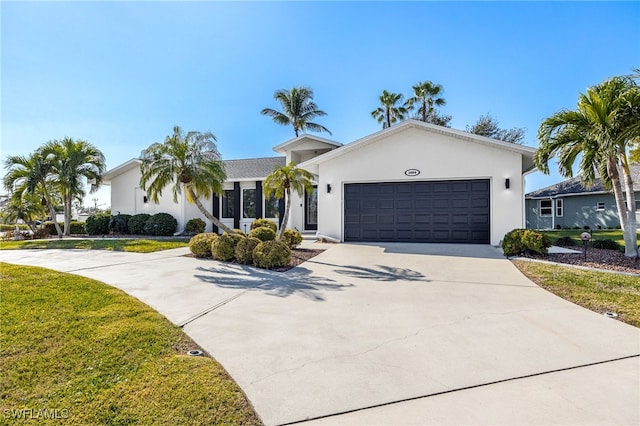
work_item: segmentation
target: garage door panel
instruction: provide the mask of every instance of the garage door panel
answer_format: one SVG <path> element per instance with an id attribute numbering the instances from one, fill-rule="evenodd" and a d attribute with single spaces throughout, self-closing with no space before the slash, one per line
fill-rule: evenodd
<path id="1" fill-rule="evenodd" d="M 490 189 L 489 181 L 466 180 L 468 181 L 437 181 L 345 184 L 345 233 L 345 241 L 378 241 L 484 243 L 489 243 L 490 211 L 489 207 Z"/>

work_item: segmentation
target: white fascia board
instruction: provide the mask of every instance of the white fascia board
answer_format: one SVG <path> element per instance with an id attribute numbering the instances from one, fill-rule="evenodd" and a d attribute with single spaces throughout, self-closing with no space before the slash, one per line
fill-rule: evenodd
<path id="1" fill-rule="evenodd" d="M 545 196 L 537 196 L 533 197 L 529 196 L 525 196 L 525 199 L 535 200 L 540 199 L 553 199 L 563 197 L 568 197 L 581 196 L 610 194 L 613 195 L 613 192 L 603 191 L 596 191 L 592 192 L 588 192 L 572 193 L 560 194 Z"/>
<path id="2" fill-rule="evenodd" d="M 120 165 L 119 165 L 108 171 L 103 175 L 103 184 L 109 185 L 111 180 L 116 177 L 136 167 L 139 167 L 142 162 L 140 159 L 134 158 Z"/>
<path id="3" fill-rule="evenodd" d="M 533 158 L 537 149 L 529 147 L 493 139 L 457 130 L 422 122 L 414 119 L 409 119 L 388 128 L 379 131 L 347 144 L 335 150 L 333 150 L 300 164 L 301 167 L 306 168 L 314 164 L 325 162 L 354 150 L 359 149 L 382 138 L 402 131 L 408 128 L 416 128 L 464 140 L 482 144 L 490 147 L 503 149 L 519 153 L 519 154 Z"/>

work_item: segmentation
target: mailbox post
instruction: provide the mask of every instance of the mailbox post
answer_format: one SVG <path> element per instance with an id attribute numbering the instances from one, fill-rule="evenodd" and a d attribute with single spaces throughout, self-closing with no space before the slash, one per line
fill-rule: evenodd
<path id="1" fill-rule="evenodd" d="M 590 233 L 586 232 L 584 232 L 580 234 L 580 239 L 581 239 L 583 243 L 584 259 L 585 260 L 586 260 L 587 246 L 592 237 Z"/>

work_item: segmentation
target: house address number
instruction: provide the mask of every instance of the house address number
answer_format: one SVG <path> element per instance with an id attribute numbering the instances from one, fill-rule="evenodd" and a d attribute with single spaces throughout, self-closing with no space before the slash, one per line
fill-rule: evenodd
<path id="1" fill-rule="evenodd" d="M 407 176 L 417 176 L 420 174 L 420 170 L 416 169 L 408 169 L 403 173 Z"/>

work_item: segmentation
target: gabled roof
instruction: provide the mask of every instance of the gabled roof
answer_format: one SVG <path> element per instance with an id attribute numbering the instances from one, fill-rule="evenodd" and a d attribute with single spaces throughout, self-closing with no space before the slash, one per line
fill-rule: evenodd
<path id="1" fill-rule="evenodd" d="M 108 185 L 115 177 L 127 172 L 135 168 L 139 168 L 142 162 L 140 159 L 134 158 L 106 172 L 103 176 L 103 183 Z"/>
<path id="2" fill-rule="evenodd" d="M 609 192 L 599 178 L 597 179 L 593 186 L 587 187 L 582 181 L 581 176 L 571 178 L 556 184 L 545 187 L 525 194 L 525 198 L 547 198 L 565 195 L 583 195 Z M 632 179 L 635 184 L 640 184 L 640 164 L 635 164 L 630 166 L 630 168 Z M 633 188 L 636 190 L 640 189 L 640 188 Z"/>
<path id="3" fill-rule="evenodd" d="M 285 165 L 286 161 L 286 157 L 268 157 L 264 158 L 245 159 L 231 160 L 223 160 L 227 176 L 227 181 L 240 180 L 245 180 L 252 179 L 256 180 L 263 179 L 274 171 L 274 169 Z"/>
<path id="4" fill-rule="evenodd" d="M 287 150 L 288 151 L 292 150 L 298 146 L 303 144 L 308 141 L 312 141 L 319 142 L 333 148 L 341 147 L 343 144 L 338 142 L 323 138 L 318 136 L 306 134 L 303 134 L 295 138 L 291 139 L 273 147 L 274 151 L 281 154 L 285 154 Z"/>
<path id="5" fill-rule="evenodd" d="M 493 139 L 473 134 L 450 128 L 427 123 L 413 119 L 408 119 L 397 124 L 362 138 L 300 164 L 301 167 L 307 167 L 325 162 L 394 134 L 398 133 L 410 128 L 415 128 L 459 139 L 519 153 L 523 156 L 523 173 L 536 169 L 533 159 L 536 149 L 521 145 Z"/>

